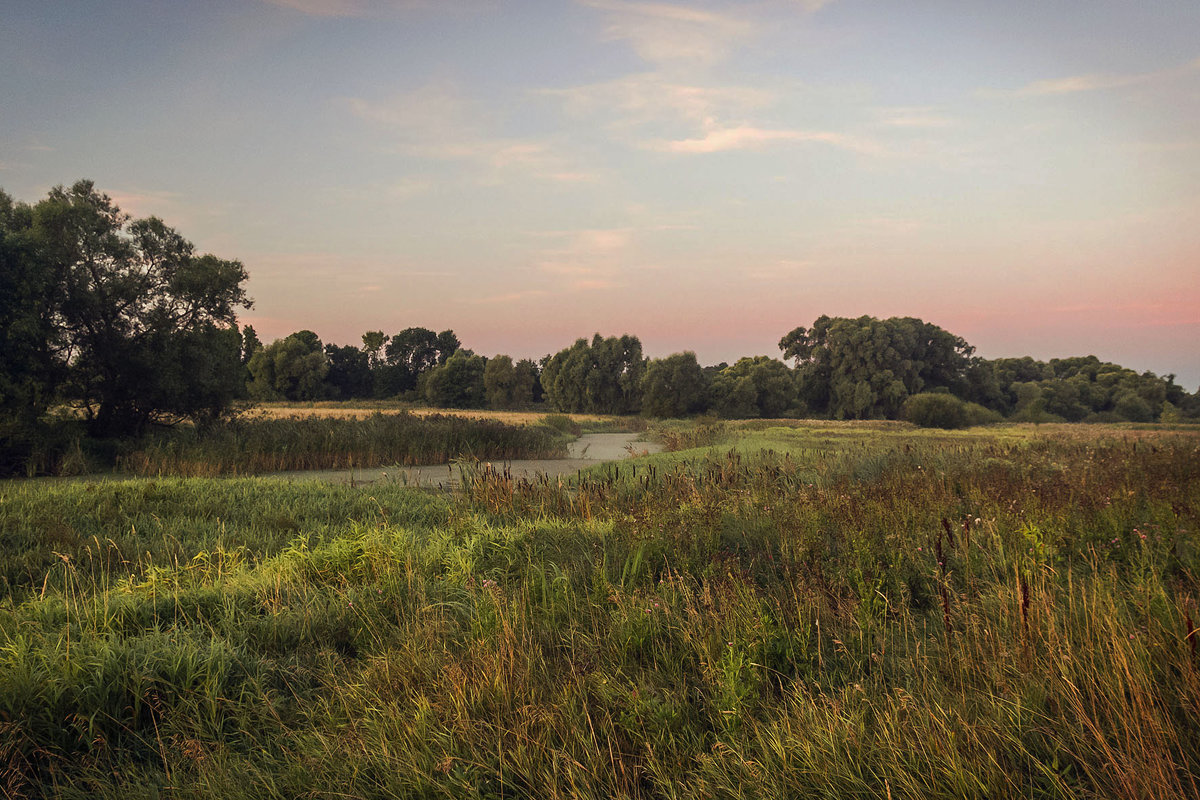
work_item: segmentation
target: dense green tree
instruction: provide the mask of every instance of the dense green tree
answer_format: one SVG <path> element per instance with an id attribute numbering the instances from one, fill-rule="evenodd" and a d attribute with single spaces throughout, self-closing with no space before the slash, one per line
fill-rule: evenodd
<path id="1" fill-rule="evenodd" d="M 79 404 L 93 433 L 104 436 L 138 434 L 153 421 L 189 417 L 202 421 L 224 413 L 230 406 L 242 377 L 241 338 L 234 329 L 236 308 L 250 306 L 242 287 L 247 275 L 241 263 L 195 253 L 193 245 L 156 217 L 133 220 L 88 181 L 79 181 L 70 188 L 57 187 L 30 210 L 3 210 L 7 228 L 20 227 L 16 235 L 4 234 L 7 244 L 19 244 L 21 253 L 15 264 L 36 270 L 38 280 L 21 288 L 18 303 L 31 303 L 21 317 L 15 334 L 43 340 L 23 356 L 62 371 L 53 388 L 55 396 Z M 49 329 L 29 327 L 33 319 Z"/>
<path id="2" fill-rule="evenodd" d="M 799 327 L 785 335 L 779 343 L 785 357 L 797 359 L 801 398 L 810 410 L 827 413 L 836 418 L 866 419 L 896 416 L 905 398 L 910 394 L 944 388 L 961 395 L 967 391 L 967 373 L 973 348 L 962 339 L 932 324 L 910 317 L 881 320 L 866 315 L 855 319 L 821 316 L 810 329 Z"/>
<path id="3" fill-rule="evenodd" d="M 485 406 L 487 397 L 484 381 L 487 359 L 464 350 L 456 350 L 444 363 L 429 370 L 423 383 L 424 395 L 427 402 L 434 406 L 452 408 L 481 408 Z"/>
<path id="4" fill-rule="evenodd" d="M 642 401 L 642 413 L 654 417 L 678 417 L 706 410 L 708 403 L 708 381 L 694 353 L 689 351 L 649 361 L 641 381 Z"/>
<path id="5" fill-rule="evenodd" d="M 526 406 L 540 399 L 540 393 L 539 372 L 537 364 L 530 359 L 521 359 L 514 364 L 513 379 L 513 407 L 521 407 Z"/>
<path id="6" fill-rule="evenodd" d="M 549 359 L 542 372 L 542 384 L 547 400 L 559 411 L 619 414 L 636 413 L 640 407 L 640 383 L 645 367 L 640 340 L 631 335 L 603 338 L 597 332 L 590 343 L 585 339 L 579 339 L 569 348 L 562 350 Z"/>
<path id="7" fill-rule="evenodd" d="M 367 357 L 370 369 L 374 372 L 384 363 L 384 348 L 390 339 L 381 331 L 368 331 L 362 335 L 363 351 Z"/>
<path id="8" fill-rule="evenodd" d="M 998 412 L 1006 411 L 1010 406 L 1009 399 L 997 376 L 994 362 L 978 357 L 971 357 L 965 373 L 965 389 L 961 396 L 968 401 Z"/>
<path id="9" fill-rule="evenodd" d="M 241 345 L 241 360 L 244 365 L 248 365 L 251 358 L 258 350 L 262 349 L 263 345 L 259 339 L 254 328 L 247 324 L 242 330 Z"/>
<path id="10" fill-rule="evenodd" d="M 0 190 L 0 436 L 15 436 L 19 429 L 28 434 L 55 398 L 56 386 L 63 376 L 66 366 L 58 331 L 54 323 L 54 310 L 60 294 L 52 273 L 37 257 L 33 231 L 33 211 L 29 206 L 16 202 Z"/>
<path id="11" fill-rule="evenodd" d="M 307 329 L 303 329 L 290 335 L 302 342 L 310 351 L 323 350 L 323 344 L 319 336 L 314 332 Z"/>
<path id="12" fill-rule="evenodd" d="M 784 363 L 766 356 L 741 358 L 733 365 L 721 371 L 712 382 L 712 407 L 723 416 L 731 418 L 766 417 L 777 417 L 796 404 L 798 398 L 795 377 Z"/>
<path id="13" fill-rule="evenodd" d="M 512 358 L 506 355 L 498 355 L 488 361 L 484 373 L 484 383 L 486 392 L 487 406 L 496 409 L 509 409 L 514 407 L 515 403 L 514 389 L 515 385 L 515 372 Z"/>
<path id="14" fill-rule="evenodd" d="M 1113 363 L 1100 361 L 1096 356 L 1058 358 L 1045 363 L 1028 357 L 999 359 L 988 361 L 975 360 L 968 372 L 968 383 L 974 386 L 973 372 L 990 372 L 988 392 L 969 391 L 967 398 L 1020 420 L 1106 421 L 1111 420 L 1149 421 L 1157 418 L 1168 401 L 1179 407 L 1188 395 L 1174 383 L 1174 376 L 1159 377 L 1149 372 L 1139 373 Z"/>
<path id="15" fill-rule="evenodd" d="M 547 359 L 543 365 L 541 379 L 546 401 L 557 410 L 567 412 L 582 412 L 586 410 L 586 378 L 593 365 L 588 340 L 579 337 L 570 347 L 560 351 Z"/>
<path id="16" fill-rule="evenodd" d="M 428 328 L 412 327 L 399 332 L 388 340 L 384 349 L 384 364 L 377 369 L 377 395 L 390 396 L 416 389 L 421 376 L 436 366 L 446 363 L 447 359 L 460 348 L 460 342 L 450 329 L 437 334 Z"/>
<path id="17" fill-rule="evenodd" d="M 1124 419 L 1133 422 L 1149 422 L 1155 419 L 1155 410 L 1150 403 L 1135 391 L 1126 388 L 1114 397 L 1113 410 Z"/>
<path id="18" fill-rule="evenodd" d="M 328 343 L 324 348 L 329 367 L 325 380 L 328 396 L 334 399 L 370 398 L 373 388 L 373 378 L 369 363 L 369 355 L 362 350 L 351 345 L 340 346 Z"/>
<path id="19" fill-rule="evenodd" d="M 260 400 L 280 400 L 303 401 L 321 399 L 325 393 L 324 381 L 329 369 L 329 362 L 318 338 L 314 343 L 311 336 L 293 334 L 283 339 L 277 340 L 257 352 L 250 361 L 249 368 L 252 378 L 249 388 L 250 397 Z"/>

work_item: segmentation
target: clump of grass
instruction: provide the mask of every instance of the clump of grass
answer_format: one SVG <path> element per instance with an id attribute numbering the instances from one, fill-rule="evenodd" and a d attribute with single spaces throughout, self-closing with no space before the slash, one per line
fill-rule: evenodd
<path id="1" fill-rule="evenodd" d="M 666 452 L 676 452 L 719 444 L 728 437 L 730 427 L 727 423 L 711 419 L 704 419 L 695 424 L 664 422 L 656 423 L 651 430 L 651 438 L 663 444 Z"/>
<path id="2" fill-rule="evenodd" d="M 577 437 L 581 435 L 583 431 L 582 426 L 571 417 L 568 414 L 547 414 L 541 418 L 541 424 L 557 431 L 562 434 L 572 437 Z"/>

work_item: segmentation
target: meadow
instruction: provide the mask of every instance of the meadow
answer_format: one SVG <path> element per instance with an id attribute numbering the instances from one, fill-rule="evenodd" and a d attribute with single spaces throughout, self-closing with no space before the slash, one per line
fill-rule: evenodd
<path id="1" fill-rule="evenodd" d="M 243 477 L 8 483 L 0 492 L 0 788 L 12 797 L 567 797 L 1192 798 L 1200 795 L 1200 656 L 1197 645 L 1200 496 L 1200 432 L 1129 426 L 1013 426 L 932 433 L 896 423 L 690 422 L 659 424 L 650 431 L 673 451 L 600 466 L 569 482 L 511 479 L 500 469 L 465 461 L 465 491 L 451 496 L 380 483 L 364 489 Z"/>

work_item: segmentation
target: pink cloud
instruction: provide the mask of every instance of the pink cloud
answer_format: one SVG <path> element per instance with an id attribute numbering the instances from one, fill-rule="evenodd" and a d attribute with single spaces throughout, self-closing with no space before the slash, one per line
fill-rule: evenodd
<path id="1" fill-rule="evenodd" d="M 757 149 L 779 142 L 817 142 L 867 155 L 880 155 L 883 149 L 874 142 L 834 132 L 785 129 L 767 129 L 748 126 L 709 130 L 702 138 L 666 141 L 654 144 L 652 148 L 680 153 L 710 153 L 734 150 Z"/>

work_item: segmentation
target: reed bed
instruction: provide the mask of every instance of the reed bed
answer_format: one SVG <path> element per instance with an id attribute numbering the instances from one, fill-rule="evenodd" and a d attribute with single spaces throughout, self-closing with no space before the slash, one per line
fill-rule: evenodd
<path id="1" fill-rule="evenodd" d="M 487 459 L 529 459 L 565 456 L 564 439 L 555 431 L 544 426 L 512 425 L 495 420 L 442 415 L 417 415 L 398 411 L 390 414 L 376 413 L 363 418 L 320 417 L 246 418 L 205 430 L 182 432 L 153 442 L 120 458 L 118 468 L 135 475 L 171 475 L 205 477 L 228 474 L 250 474 L 296 470 L 343 469 L 389 465 L 411 466 L 447 463 L 461 457 Z"/>
<path id="2" fill-rule="evenodd" d="M 283 487 L 252 480 L 153 482 L 153 488 L 30 487 L 0 493 L 5 537 L 54 506 L 81 532 L 128 530 L 124 567 L 87 558 L 79 548 L 27 568 L 21 589 L 0 605 L 0 784 L 11 797 L 567 797 L 1194 798 L 1200 793 L 1200 656 L 1197 644 L 1200 501 L 1200 441 L 1195 437 L 923 436 L 874 431 L 854 439 L 784 438 L 787 448 L 700 450 L 583 473 L 568 481 L 519 481 L 486 464 L 470 469 L 462 498 L 432 497 L 394 487 Z M 173 558 L 136 559 L 164 530 L 131 531 L 171 507 L 165 526 L 184 528 L 185 506 L 209 527 L 181 536 Z M 286 543 L 279 527 L 233 540 L 262 507 L 299 508 Z M 211 518 L 233 495 L 239 508 L 220 529 Z"/>

